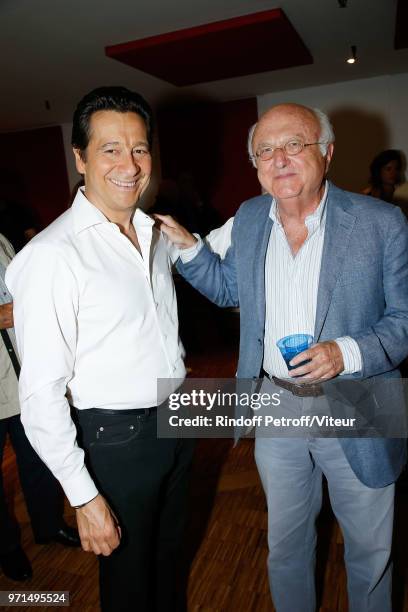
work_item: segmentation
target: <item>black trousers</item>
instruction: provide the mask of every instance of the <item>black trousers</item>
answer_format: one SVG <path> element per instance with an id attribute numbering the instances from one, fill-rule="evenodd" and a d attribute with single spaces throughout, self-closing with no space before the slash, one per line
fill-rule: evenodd
<path id="1" fill-rule="evenodd" d="M 122 530 L 121 545 L 109 557 L 99 556 L 101 608 L 103 612 L 176 612 L 178 554 L 181 546 L 186 514 L 188 486 L 188 476 L 194 449 L 194 440 L 157 439 L 157 416 L 155 411 L 146 414 L 136 410 L 110 413 L 101 410 L 89 409 L 76 412 L 79 443 L 86 451 L 87 465 L 101 493 L 105 496 L 119 520 Z"/>
<path id="2" fill-rule="evenodd" d="M 45 539 L 54 536 L 62 524 L 63 506 L 63 495 L 60 485 L 33 449 L 26 436 L 18 414 L 14 416 L 0 420 L 0 464 L 2 464 L 4 448 L 7 434 L 9 434 L 16 456 L 20 480 L 35 539 Z M 20 530 L 18 525 L 9 513 L 6 501 L 2 473 L 0 469 L 0 555 L 9 552 L 16 548 L 20 542 Z"/>

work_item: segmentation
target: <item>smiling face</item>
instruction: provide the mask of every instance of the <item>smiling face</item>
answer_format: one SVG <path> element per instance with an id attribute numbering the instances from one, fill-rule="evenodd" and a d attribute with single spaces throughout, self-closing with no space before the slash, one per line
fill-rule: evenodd
<path id="1" fill-rule="evenodd" d="M 90 136 L 88 145 L 85 151 L 74 150 L 78 172 L 84 175 L 85 183 L 85 194 L 89 201 L 96 206 L 113 222 L 120 221 L 132 214 L 139 199 L 149 183 L 151 171 L 151 158 L 148 143 L 145 122 L 141 116 L 132 112 L 123 113 L 109 110 L 95 112 L 90 119 Z"/>
<path id="2" fill-rule="evenodd" d="M 306 147 L 298 154 L 294 156 L 288 156 L 283 149 L 276 149 L 271 159 L 267 161 L 257 160 L 258 178 L 263 188 L 278 201 L 289 200 L 308 206 L 318 203 L 323 195 L 324 187 L 324 178 L 329 165 L 333 150 L 333 145 L 329 144 L 326 156 L 322 156 L 318 143 Z M 292 104 L 276 106 L 262 116 L 254 132 L 252 143 L 253 154 L 263 146 L 281 147 L 291 140 L 299 140 L 306 144 L 320 142 L 320 125 L 314 114 L 307 108 Z"/>

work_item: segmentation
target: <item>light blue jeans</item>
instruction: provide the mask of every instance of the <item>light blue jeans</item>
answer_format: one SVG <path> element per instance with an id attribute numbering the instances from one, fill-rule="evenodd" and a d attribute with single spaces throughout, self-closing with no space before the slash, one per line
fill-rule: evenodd
<path id="1" fill-rule="evenodd" d="M 315 586 L 314 582 L 316 538 L 315 523 L 321 507 L 322 497 L 322 473 L 327 477 L 331 505 L 343 533 L 348 584 L 349 612 L 391 612 L 391 566 L 390 557 L 392 537 L 394 498 L 394 484 L 378 489 L 369 488 L 359 481 L 350 467 L 338 440 L 334 438 L 311 438 L 303 437 L 291 438 L 257 437 L 255 447 L 255 458 L 267 500 L 268 510 L 268 543 L 269 547 L 268 568 L 269 580 L 273 601 L 277 612 L 315 612 L 316 606 Z M 293 398 L 295 412 L 302 413 L 302 406 L 310 405 L 310 399 Z"/>

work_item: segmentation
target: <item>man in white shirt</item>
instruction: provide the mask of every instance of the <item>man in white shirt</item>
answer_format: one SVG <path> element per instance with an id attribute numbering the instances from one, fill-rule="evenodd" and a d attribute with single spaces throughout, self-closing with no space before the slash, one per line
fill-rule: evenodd
<path id="1" fill-rule="evenodd" d="M 256 439 L 255 457 L 268 502 L 269 579 L 276 612 L 316 612 L 314 577 L 316 536 L 315 523 L 321 506 L 323 473 L 327 478 L 331 503 L 344 535 L 350 612 L 391 612 L 391 550 L 393 517 L 394 483 L 407 459 L 399 365 L 408 354 L 408 227 L 401 210 L 389 204 L 339 189 L 325 179 L 333 151 L 334 134 L 327 117 L 320 111 L 295 104 L 281 104 L 268 110 L 249 133 L 249 152 L 265 194 L 244 202 L 234 217 L 229 247 L 223 260 L 171 219 L 160 215 L 163 230 L 182 250 L 177 267 L 187 280 L 219 306 L 240 306 L 241 321 L 238 378 L 249 379 L 264 376 L 265 389 L 280 396 L 279 416 L 288 416 L 300 422 L 316 409 L 330 416 L 333 404 L 325 391 L 344 381 L 349 392 L 365 391 L 365 384 L 376 384 L 377 395 L 370 398 L 370 414 L 383 413 L 385 421 L 392 422 L 392 409 L 402 409 L 391 435 L 384 430 L 375 438 L 335 430 L 329 438 L 305 427 L 292 437 L 265 428 Z M 281 337 L 297 333 L 313 335 L 314 345 L 291 360 L 289 372 L 276 344 Z M 229 238 L 228 227 L 223 230 L 224 237 Z"/>
<path id="2" fill-rule="evenodd" d="M 174 610 L 176 559 L 184 522 L 188 470 L 192 454 L 192 442 L 156 438 L 156 409 L 167 398 L 166 391 L 158 391 L 157 379 L 166 379 L 169 394 L 185 376 L 182 345 L 179 340 L 176 298 L 166 243 L 150 218 L 136 207 L 148 184 L 151 172 L 152 114 L 144 98 L 122 87 L 103 87 L 90 92 L 79 103 L 73 118 L 72 143 L 78 171 L 84 176 L 85 190 L 79 190 L 71 208 L 31 241 L 14 260 L 7 273 L 7 282 L 14 299 L 14 319 L 21 358 L 20 397 L 23 425 L 34 448 L 61 483 L 70 502 L 77 510 L 77 521 L 83 549 L 100 555 L 100 586 L 102 611 Z M 76 425 L 70 416 L 70 403 Z"/>

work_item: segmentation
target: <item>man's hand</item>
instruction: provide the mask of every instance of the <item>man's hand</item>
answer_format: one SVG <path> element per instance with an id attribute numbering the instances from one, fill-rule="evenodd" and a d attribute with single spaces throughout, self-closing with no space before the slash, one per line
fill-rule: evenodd
<path id="1" fill-rule="evenodd" d="M 76 510 L 78 529 L 81 541 L 82 547 L 84 551 L 92 551 L 97 555 L 101 554 L 108 557 L 119 545 L 121 536 L 121 530 L 117 520 L 111 509 L 102 495 L 98 494 L 97 496 L 83 507 Z"/>
<path id="2" fill-rule="evenodd" d="M 180 249 L 185 249 L 193 246 L 197 241 L 197 239 L 181 225 L 174 220 L 170 215 L 166 215 L 154 214 L 154 217 L 160 221 L 160 230 L 167 235 L 169 239 L 173 244 Z"/>
<path id="3" fill-rule="evenodd" d="M 14 327 L 13 312 L 13 305 L 10 301 L 10 303 L 0 305 L 0 329 L 6 329 Z"/>
<path id="4" fill-rule="evenodd" d="M 289 375 L 293 377 L 303 376 L 304 382 L 310 382 L 318 380 L 326 380 L 334 377 L 344 370 L 344 364 L 342 354 L 339 346 L 335 341 L 331 340 L 315 344 L 310 348 L 297 355 L 291 360 L 290 364 L 295 366 L 303 361 L 310 360 L 310 362 L 293 370 L 289 371 Z"/>

